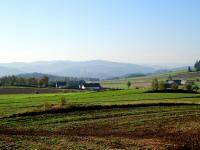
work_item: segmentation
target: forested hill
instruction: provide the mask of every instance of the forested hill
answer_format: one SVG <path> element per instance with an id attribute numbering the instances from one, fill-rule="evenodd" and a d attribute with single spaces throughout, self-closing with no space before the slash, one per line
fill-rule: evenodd
<path id="1" fill-rule="evenodd" d="M 99 60 L 95 60 L 93 61 L 44 61 L 40 62 L 24 63 L 14 63 L 0 64 L 0 66 L 20 70 L 16 73 L 30 73 L 37 72 L 45 74 L 49 74 L 61 76 L 79 77 L 83 77 L 96 78 L 104 79 L 121 76 L 129 74 L 140 73 L 146 74 L 147 73 L 151 73 L 155 71 L 155 69 L 153 68 L 141 65 L 132 64 L 126 63 L 122 63 L 106 61 Z M 8 75 L 8 73 L 2 71 L 2 75 Z"/>

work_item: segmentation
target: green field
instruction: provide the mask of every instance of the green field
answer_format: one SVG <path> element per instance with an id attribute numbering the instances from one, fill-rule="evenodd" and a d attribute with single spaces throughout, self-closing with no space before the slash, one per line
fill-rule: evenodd
<path id="1" fill-rule="evenodd" d="M 0 95 L 0 149 L 67 149 L 71 150 L 84 149 L 162 149 L 179 149 L 183 148 L 198 149 L 200 145 L 200 104 L 200 94 L 194 93 L 148 93 L 143 89 L 131 89 L 129 90 L 117 90 L 97 92 L 83 92 L 47 94 L 26 94 Z M 68 108 L 72 106 L 84 107 L 84 110 L 75 109 L 72 111 L 68 112 Z M 65 106 L 60 106 L 61 100 L 64 96 L 66 100 Z M 86 110 L 91 106 L 101 106 L 99 109 Z M 40 112 L 37 114 L 25 114 L 25 112 Z M 54 109 L 64 110 L 53 114 Z M 48 104 L 48 110 L 43 108 Z M 137 104 L 146 104 L 144 107 Z M 17 113 L 19 116 L 12 116 Z M 111 106 L 110 108 L 102 106 Z M 49 109 L 49 113 L 46 113 Z"/>
<path id="2" fill-rule="evenodd" d="M 5 95 L 0 95 L 0 117 L 6 116 L 18 113 L 20 113 L 28 111 L 32 111 L 36 109 L 43 108 L 41 107 L 45 104 L 54 105 L 61 103 L 60 102 L 61 97 L 65 97 L 68 104 L 71 105 L 117 105 L 128 104 L 149 103 L 172 102 L 177 103 L 181 102 L 190 103 L 194 103 L 199 104 L 200 102 L 200 94 L 182 93 L 161 93 L 163 94 L 157 93 L 145 93 L 144 94 L 145 90 L 138 89 L 140 90 L 133 89 L 129 89 L 131 90 L 117 90 L 113 91 L 95 92 L 79 92 L 75 93 L 45 94 L 27 94 Z"/>

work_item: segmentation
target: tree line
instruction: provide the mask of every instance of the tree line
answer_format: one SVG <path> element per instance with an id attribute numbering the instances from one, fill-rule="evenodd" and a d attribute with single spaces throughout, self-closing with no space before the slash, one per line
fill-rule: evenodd
<path id="1" fill-rule="evenodd" d="M 0 78 L 0 86 L 20 86 L 35 87 L 47 87 L 49 84 L 49 78 L 48 76 L 44 76 L 40 78 L 30 78 L 20 77 L 12 75 L 13 76 L 5 76 Z"/>
<path id="2" fill-rule="evenodd" d="M 195 62 L 194 66 L 196 70 L 196 71 L 200 71 L 200 60 L 199 60 Z"/>
<path id="3" fill-rule="evenodd" d="M 56 87 L 56 85 L 57 81 L 60 82 L 64 82 L 66 84 L 65 88 L 70 89 L 78 89 L 80 84 L 82 84 L 86 82 L 83 80 L 64 78 L 61 80 L 59 80 L 54 81 L 50 80 L 48 76 L 37 77 L 25 77 L 17 76 L 11 75 L 13 76 L 5 76 L 0 78 L 0 86 L 10 86 L 33 87 L 43 87 L 41 88 L 48 87 Z"/>
<path id="4" fill-rule="evenodd" d="M 194 67 L 190 67 L 189 65 L 188 69 L 188 72 L 200 71 L 200 60 L 197 60 L 194 65 Z"/>

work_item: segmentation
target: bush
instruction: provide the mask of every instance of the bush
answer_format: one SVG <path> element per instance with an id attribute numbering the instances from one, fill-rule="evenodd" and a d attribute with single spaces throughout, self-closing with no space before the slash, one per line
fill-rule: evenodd
<path id="1" fill-rule="evenodd" d="M 65 97 L 61 97 L 60 102 L 60 106 L 65 106 L 66 104 L 66 98 Z"/>
<path id="2" fill-rule="evenodd" d="M 166 90 L 166 86 L 164 81 L 161 81 L 159 84 L 159 90 L 163 91 Z"/>
<path id="3" fill-rule="evenodd" d="M 43 105 L 44 112 L 45 111 L 50 110 L 51 109 L 51 105 L 49 103 L 45 102 Z"/>
<path id="4" fill-rule="evenodd" d="M 192 91 L 192 84 L 188 83 L 186 85 L 185 83 L 184 89 L 188 91 Z"/>
<path id="5" fill-rule="evenodd" d="M 173 89 L 171 90 L 178 90 L 179 87 L 178 84 L 174 83 L 171 88 Z"/>
<path id="6" fill-rule="evenodd" d="M 199 89 L 198 85 L 193 85 L 192 88 L 193 91 L 197 92 Z"/>

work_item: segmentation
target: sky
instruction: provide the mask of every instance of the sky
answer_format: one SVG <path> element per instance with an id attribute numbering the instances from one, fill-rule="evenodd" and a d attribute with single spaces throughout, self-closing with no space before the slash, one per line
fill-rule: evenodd
<path id="1" fill-rule="evenodd" d="M 0 0 L 0 63 L 13 62 L 25 62 L 53 60 L 71 60 L 75 61 L 96 60 L 106 60 L 139 64 L 158 65 L 180 65 L 191 64 L 200 58 L 200 1 L 198 0 Z"/>

